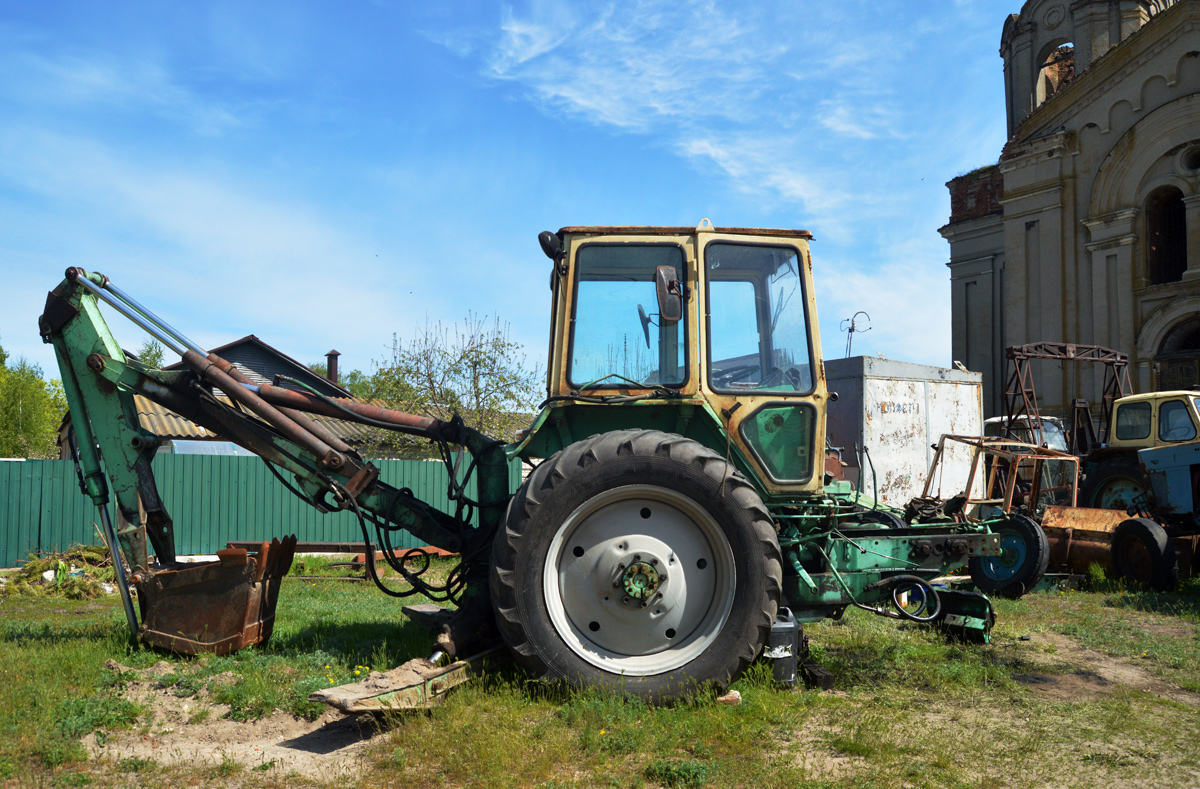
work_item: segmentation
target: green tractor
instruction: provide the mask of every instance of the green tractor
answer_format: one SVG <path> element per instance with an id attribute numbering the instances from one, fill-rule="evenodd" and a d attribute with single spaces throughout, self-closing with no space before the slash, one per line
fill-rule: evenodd
<path id="1" fill-rule="evenodd" d="M 99 275 L 73 268 L 50 296 L 40 329 L 58 355 L 75 428 L 82 488 L 101 508 L 110 541 L 123 549 L 138 596 L 141 624 L 127 599 L 129 625 L 144 641 L 179 651 L 227 651 L 267 639 L 290 549 L 286 543 L 201 566 L 176 564 L 170 519 L 158 497 L 149 463 L 158 440 L 135 420 L 132 393 L 142 394 L 262 456 L 295 493 L 317 508 L 351 510 L 408 585 L 401 591 L 374 579 L 390 595 L 419 593 L 458 605 L 438 640 L 438 650 L 458 656 L 501 639 L 521 665 L 546 680 L 616 689 L 660 701 L 734 681 L 763 650 L 777 620 L 811 622 L 840 615 L 852 606 L 985 639 L 995 617 L 986 596 L 934 586 L 933 579 L 968 566 L 1002 566 L 994 522 L 963 518 L 962 501 L 926 502 L 903 517 L 825 475 L 827 386 L 821 359 L 807 231 L 722 228 L 704 222 L 698 227 L 571 227 L 539 236 L 551 264 L 552 319 L 546 400 L 529 428 L 510 445 L 482 435 L 459 420 L 441 421 L 323 396 L 293 384 L 254 385 L 225 360 L 198 347 Z M 427 437 L 440 447 L 451 472 L 454 512 L 444 512 L 380 481 L 374 466 L 306 416 L 320 414 Z M 112 305 L 183 357 L 188 369 L 170 373 L 145 366 L 121 352 L 98 313 L 97 299 Z M 445 582 L 433 583 L 390 544 L 399 528 L 462 557 Z M 517 457 L 534 467 L 517 491 L 510 490 L 508 464 Z M 107 516 L 106 470 L 126 526 L 115 530 Z M 465 482 L 474 475 L 478 493 L 468 498 Z M 454 447 L 464 447 L 472 459 L 461 463 Z"/>

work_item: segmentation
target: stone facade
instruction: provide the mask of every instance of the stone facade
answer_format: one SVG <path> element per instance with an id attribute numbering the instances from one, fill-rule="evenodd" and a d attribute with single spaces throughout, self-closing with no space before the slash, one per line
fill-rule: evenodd
<path id="1" fill-rule="evenodd" d="M 940 232 L 950 242 L 954 359 L 984 374 L 984 410 L 989 417 L 1003 412 L 1005 347 L 1041 341 L 1104 345 L 1130 354 L 1134 389 L 1200 388 L 1200 0 L 1030 0 L 1005 22 L 1002 38 L 1009 139 L 997 164 L 951 180 L 952 217 Z M 1035 364 L 1035 379 L 1044 412 L 1063 414 L 1073 397 L 1098 401 L 1103 366 Z"/>

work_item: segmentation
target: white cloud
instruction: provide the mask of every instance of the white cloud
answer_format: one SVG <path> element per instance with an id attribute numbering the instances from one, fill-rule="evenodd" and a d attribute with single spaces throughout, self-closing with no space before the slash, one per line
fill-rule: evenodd
<path id="1" fill-rule="evenodd" d="M 390 273 L 360 233 L 344 219 L 270 192 L 235 176 L 206 171 L 204 163 L 155 162 L 132 159 L 92 140 L 23 129 L 0 133 L 0 182 L 32 199 L 58 205 L 74 222 L 49 238 L 42 227 L 9 231 L 1 265 L 12 278 L 4 300 L 12 309 L 5 319 L 6 330 L 23 336 L 4 338 L 6 348 L 17 346 L 48 368 L 54 367 L 44 349 L 29 346 L 46 291 L 56 285 L 66 264 L 100 271 L 204 347 L 212 347 L 251 332 L 302 360 L 335 344 L 370 354 L 396 328 L 396 315 L 419 315 L 442 306 L 412 295 L 396 281 L 395 268 L 407 268 L 412 279 L 434 280 L 437 275 L 418 261 L 389 259 Z M 139 335 L 120 319 L 116 336 L 136 347 Z M 97 244 L 89 244 L 93 224 L 104 225 Z M 364 368 L 369 358 L 346 360 Z"/>
<path id="2" fill-rule="evenodd" d="M 146 110 L 163 118 L 181 123 L 197 134 L 214 135 L 245 123 L 244 113 L 209 99 L 203 99 L 174 79 L 162 65 L 149 59 L 131 58 L 119 60 L 105 57 L 85 58 L 73 55 L 45 55 L 22 51 L 0 61 L 0 94 L 27 107 L 72 108 L 88 112 L 140 112 Z"/>

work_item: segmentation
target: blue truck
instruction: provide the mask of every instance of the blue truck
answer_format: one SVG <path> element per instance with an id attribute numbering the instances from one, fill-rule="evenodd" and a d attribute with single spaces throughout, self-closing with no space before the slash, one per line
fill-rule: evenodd
<path id="1" fill-rule="evenodd" d="M 1200 546 L 1200 441 L 1140 449 L 1137 454 L 1148 487 L 1144 494 L 1136 498 L 1130 509 L 1131 518 L 1121 523 L 1112 534 L 1112 564 L 1117 575 L 1161 591 L 1169 591 L 1175 587 L 1180 577 L 1190 576 L 1194 569 L 1197 550 Z"/>

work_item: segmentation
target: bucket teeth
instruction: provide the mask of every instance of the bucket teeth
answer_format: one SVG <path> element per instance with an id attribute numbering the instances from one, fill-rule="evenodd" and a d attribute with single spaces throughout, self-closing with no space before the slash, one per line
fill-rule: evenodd
<path id="1" fill-rule="evenodd" d="M 182 654 L 214 653 L 227 654 L 251 645 L 268 642 L 273 629 L 280 585 L 294 558 L 297 537 L 291 536 L 262 543 L 256 553 L 242 549 L 224 549 L 218 552 L 218 561 L 189 565 L 176 565 L 156 572 L 136 584 L 142 617 L 140 636 L 146 643 Z"/>

